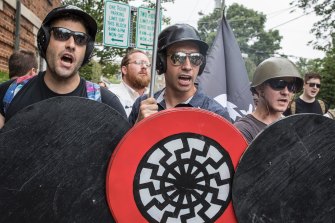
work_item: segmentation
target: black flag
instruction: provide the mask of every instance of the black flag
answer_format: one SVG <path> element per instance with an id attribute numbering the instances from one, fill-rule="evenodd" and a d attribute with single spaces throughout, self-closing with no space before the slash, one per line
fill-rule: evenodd
<path id="1" fill-rule="evenodd" d="M 231 118 L 234 122 L 241 117 L 253 111 L 253 103 L 248 76 L 242 56 L 234 35 L 224 16 L 223 17 L 220 23 L 214 42 L 206 59 L 207 61 L 206 66 L 202 75 L 198 77 L 199 87 L 203 92 L 220 103 L 223 107 L 227 107 Z"/>

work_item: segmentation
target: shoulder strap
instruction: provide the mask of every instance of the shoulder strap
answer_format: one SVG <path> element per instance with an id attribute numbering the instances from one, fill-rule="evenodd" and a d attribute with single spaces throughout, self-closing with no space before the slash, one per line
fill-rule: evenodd
<path id="1" fill-rule="evenodd" d="M 318 100 L 319 103 L 323 114 L 325 114 L 326 110 L 326 107 L 324 101 L 320 100 Z"/>
<path id="2" fill-rule="evenodd" d="M 97 84 L 89 81 L 86 81 L 86 88 L 88 100 L 89 99 L 96 101 L 101 102 L 101 92 L 100 85 Z"/>
<path id="3" fill-rule="evenodd" d="M 24 75 L 26 76 L 22 76 L 13 81 L 9 87 L 8 88 L 3 99 L 3 108 L 5 114 L 10 104 L 15 96 L 22 88 L 33 76 L 29 75 Z"/>
<path id="4" fill-rule="evenodd" d="M 296 104 L 295 100 L 293 100 L 290 106 L 290 110 L 292 115 L 296 113 Z"/>
<path id="5" fill-rule="evenodd" d="M 330 117 L 330 118 L 335 119 L 335 110 L 333 109 L 334 110 L 329 109 L 327 113 Z"/>

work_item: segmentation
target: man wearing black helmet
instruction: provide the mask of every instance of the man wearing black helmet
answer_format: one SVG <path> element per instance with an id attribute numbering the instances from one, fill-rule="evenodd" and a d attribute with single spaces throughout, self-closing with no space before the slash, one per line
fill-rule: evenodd
<path id="1" fill-rule="evenodd" d="M 38 32 L 37 37 L 38 46 L 40 54 L 46 61 L 47 65 L 46 71 L 40 73 L 33 78 L 25 76 L 14 81 L 10 81 L 6 82 L 0 86 L 0 109 L 1 115 L 0 120 L 0 127 L 22 108 L 32 104 L 52 97 L 61 96 L 75 96 L 84 97 L 104 103 L 112 107 L 125 117 L 126 115 L 119 100 L 114 94 L 94 83 L 87 81 L 80 77 L 78 71 L 80 67 L 89 62 L 94 48 L 94 42 L 97 30 L 97 25 L 94 19 L 80 8 L 73 6 L 64 6 L 54 9 L 46 16 Z"/>
<path id="2" fill-rule="evenodd" d="M 156 67 L 159 74 L 164 74 L 166 86 L 163 90 L 156 92 L 153 98 L 147 98 L 147 96 L 142 96 L 135 101 L 130 115 L 128 120 L 132 125 L 151 115 L 162 110 L 177 107 L 192 107 L 201 108 L 218 114 L 230 121 L 229 115 L 226 109 L 219 104 L 202 93 L 198 91 L 194 83 L 198 75 L 202 73 L 206 63 L 206 54 L 208 49 L 208 45 L 200 39 L 198 32 L 192 26 L 185 24 L 176 24 L 166 28 L 159 34 L 158 41 L 157 63 Z"/>
<path id="3" fill-rule="evenodd" d="M 293 93 L 300 91 L 303 85 L 303 81 L 299 72 L 295 65 L 292 62 L 285 58 L 276 58 L 272 57 L 265 60 L 257 66 L 251 85 L 251 92 L 257 96 L 258 102 L 254 112 L 243 117 L 236 122 L 234 124 L 244 136 L 249 144 L 256 136 L 260 132 L 267 126 L 283 117 L 283 113 L 287 108 Z"/>

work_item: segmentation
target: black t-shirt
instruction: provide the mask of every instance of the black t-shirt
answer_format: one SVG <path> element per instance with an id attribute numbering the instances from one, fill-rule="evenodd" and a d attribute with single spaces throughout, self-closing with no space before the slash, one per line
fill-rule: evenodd
<path id="1" fill-rule="evenodd" d="M 73 91 L 67 94 L 58 94 L 50 90 L 44 82 L 44 78 L 45 72 L 41 72 L 26 83 L 23 87 L 15 96 L 9 106 L 5 115 L 3 108 L 4 108 L 3 99 L 5 95 L 8 88 L 13 81 L 13 80 L 8 81 L 0 85 L 0 111 L 7 121 L 20 110 L 34 103 L 50 98 L 60 96 L 76 96 L 83 97 L 87 98 L 86 81 L 82 78 L 81 78 L 79 86 Z M 109 89 L 101 88 L 101 97 L 102 103 L 107 104 L 121 114 L 125 118 L 127 118 L 126 114 L 117 96 L 108 90 Z"/>
<path id="2" fill-rule="evenodd" d="M 320 104 L 318 100 L 313 101 L 315 102 L 309 103 L 304 101 L 298 97 L 299 98 L 295 99 L 295 114 L 304 113 L 311 113 L 323 115 L 323 112 Z M 291 115 L 292 114 L 291 109 L 293 108 L 289 107 L 284 113 L 285 116 Z"/>

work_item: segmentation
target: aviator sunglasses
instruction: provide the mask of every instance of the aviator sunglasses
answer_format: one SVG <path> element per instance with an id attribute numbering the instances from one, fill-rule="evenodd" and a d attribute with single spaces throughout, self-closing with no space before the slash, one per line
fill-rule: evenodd
<path id="1" fill-rule="evenodd" d="M 200 53 L 188 53 L 180 52 L 176 52 L 172 54 L 168 54 L 167 56 L 170 56 L 171 62 L 172 60 L 173 65 L 178 66 L 179 66 L 185 63 L 187 57 L 189 58 L 190 62 L 193 66 L 198 66 L 202 65 L 202 64 L 204 60 L 204 56 Z"/>
<path id="2" fill-rule="evenodd" d="M 267 81 L 272 89 L 278 91 L 285 89 L 285 87 L 287 87 L 289 92 L 295 92 L 296 90 L 295 82 L 294 81 L 292 82 L 288 82 L 281 79 L 271 79 Z"/>
<path id="3" fill-rule="evenodd" d="M 306 83 L 310 86 L 308 87 L 312 87 L 313 89 L 313 87 L 320 88 L 321 86 L 321 84 L 313 83 Z"/>
<path id="4" fill-rule="evenodd" d="M 68 40 L 72 35 L 73 37 L 75 42 L 78 46 L 82 46 L 86 45 L 89 42 L 90 36 L 82 32 L 76 32 L 65 28 L 59 27 L 53 27 L 49 30 L 52 31 L 54 38 L 59 41 L 64 41 Z"/>

